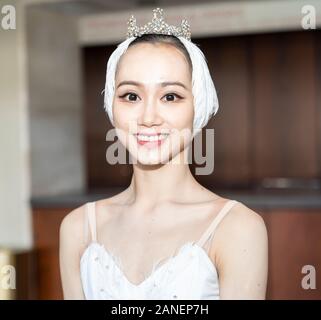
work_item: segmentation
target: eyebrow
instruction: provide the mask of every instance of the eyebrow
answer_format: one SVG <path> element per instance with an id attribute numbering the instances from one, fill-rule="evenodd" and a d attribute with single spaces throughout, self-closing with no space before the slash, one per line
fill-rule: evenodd
<path id="1" fill-rule="evenodd" d="M 175 85 L 180 86 L 187 90 L 188 90 L 186 86 L 182 83 L 178 81 L 168 81 L 164 82 L 160 82 L 159 85 L 162 87 L 171 86 Z M 128 81 L 123 81 L 118 84 L 117 88 L 118 88 L 123 85 L 134 85 L 142 88 L 143 84 L 135 81 L 126 80 Z"/>

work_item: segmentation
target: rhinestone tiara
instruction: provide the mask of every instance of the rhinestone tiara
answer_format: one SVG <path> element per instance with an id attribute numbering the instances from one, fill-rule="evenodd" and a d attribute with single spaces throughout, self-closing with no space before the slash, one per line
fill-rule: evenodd
<path id="1" fill-rule="evenodd" d="M 177 37 L 181 36 L 190 41 L 191 41 L 191 37 L 190 26 L 186 19 L 183 19 L 179 27 L 175 26 L 169 25 L 164 21 L 163 13 L 163 9 L 159 8 L 153 9 L 153 17 L 151 22 L 149 22 L 140 28 L 136 24 L 136 19 L 132 14 L 127 23 L 128 27 L 127 32 L 127 39 L 131 37 L 139 37 L 145 34 L 157 34 L 172 35 Z"/>

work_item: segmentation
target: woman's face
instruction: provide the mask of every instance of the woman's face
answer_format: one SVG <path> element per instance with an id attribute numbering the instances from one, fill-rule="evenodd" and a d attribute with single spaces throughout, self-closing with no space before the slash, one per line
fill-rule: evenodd
<path id="1" fill-rule="evenodd" d="M 183 53 L 173 46 L 166 44 L 158 44 L 140 43 L 131 46 L 121 58 L 116 72 L 115 85 L 115 93 L 113 103 L 113 113 L 114 123 L 119 140 L 128 150 L 134 161 L 146 165 L 164 164 L 178 156 L 189 144 L 192 138 L 194 111 L 192 89 L 192 77 L 190 68 L 187 60 Z"/>

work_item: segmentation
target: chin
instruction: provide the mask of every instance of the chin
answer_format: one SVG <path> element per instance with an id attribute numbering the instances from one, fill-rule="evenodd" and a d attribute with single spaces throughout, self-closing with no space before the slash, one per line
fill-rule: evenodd
<path id="1" fill-rule="evenodd" d="M 137 156 L 132 155 L 134 165 L 136 163 L 138 163 L 142 165 L 158 165 L 165 164 L 169 162 L 170 158 L 169 156 L 165 156 L 165 157 L 159 154 L 159 152 L 153 152 L 145 150 L 139 150 L 138 154 L 135 155 Z"/>

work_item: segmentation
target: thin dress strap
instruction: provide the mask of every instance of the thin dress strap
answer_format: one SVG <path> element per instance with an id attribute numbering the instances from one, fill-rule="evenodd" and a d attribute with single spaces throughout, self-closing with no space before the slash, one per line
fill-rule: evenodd
<path id="1" fill-rule="evenodd" d="M 97 242 L 96 225 L 96 215 L 95 210 L 96 206 L 96 202 L 88 202 L 86 205 L 86 212 L 87 220 L 89 227 L 91 235 L 91 241 Z"/>
<path id="2" fill-rule="evenodd" d="M 209 226 L 202 235 L 200 239 L 198 240 L 197 244 L 202 247 L 206 242 L 207 240 L 212 238 L 213 235 L 216 228 L 220 222 L 224 217 L 237 202 L 236 200 L 228 200 L 219 212 L 215 217 Z"/>

